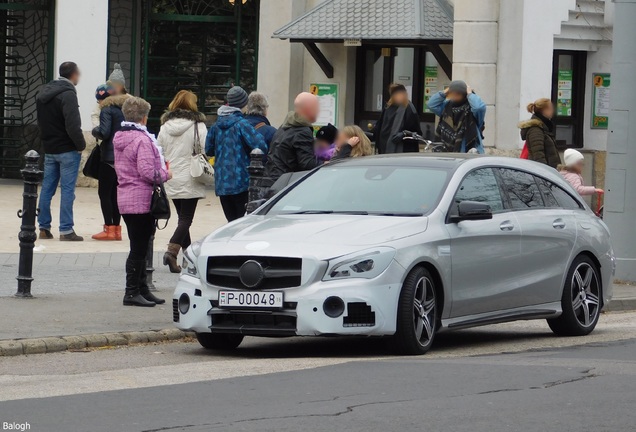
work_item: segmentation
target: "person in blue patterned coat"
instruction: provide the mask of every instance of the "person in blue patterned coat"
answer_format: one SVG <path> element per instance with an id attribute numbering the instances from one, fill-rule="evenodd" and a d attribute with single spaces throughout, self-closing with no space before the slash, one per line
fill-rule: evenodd
<path id="1" fill-rule="evenodd" d="M 240 86 L 234 86 L 227 93 L 227 104 L 219 108 L 217 122 L 210 128 L 206 140 L 206 154 L 211 157 L 215 157 L 215 191 L 220 200 L 226 219 L 230 222 L 244 216 L 248 199 L 249 177 L 248 167 L 250 162 L 249 153 L 256 148 L 267 154 L 267 146 L 263 138 L 243 115 L 242 111 L 247 104 L 248 95 Z"/>

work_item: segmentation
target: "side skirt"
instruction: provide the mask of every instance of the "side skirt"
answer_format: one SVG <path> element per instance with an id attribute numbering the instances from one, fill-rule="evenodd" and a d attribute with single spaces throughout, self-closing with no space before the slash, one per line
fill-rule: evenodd
<path id="1" fill-rule="evenodd" d="M 558 317 L 562 313 L 561 302 L 550 303 L 506 310 L 452 318 L 442 320 L 442 329 L 452 330 L 514 321 L 521 320 L 546 319 Z"/>

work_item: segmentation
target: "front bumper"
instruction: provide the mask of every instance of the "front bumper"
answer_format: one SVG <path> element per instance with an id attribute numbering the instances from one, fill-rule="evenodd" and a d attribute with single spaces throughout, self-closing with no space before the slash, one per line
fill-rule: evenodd
<path id="1" fill-rule="evenodd" d="M 373 279 L 346 279 L 335 281 L 315 281 L 304 286 L 293 288 L 270 290 L 284 293 L 284 308 L 276 310 L 266 311 L 254 309 L 230 309 L 218 307 L 218 294 L 220 290 L 231 290 L 202 283 L 200 279 L 186 275 L 181 276 L 173 296 L 173 319 L 178 329 L 203 333 L 235 333 L 254 336 L 388 335 L 395 334 L 397 307 L 404 269 L 394 261 L 380 276 Z M 325 301 L 332 296 L 343 300 L 344 306 L 343 313 L 335 317 L 328 316 L 324 308 Z M 178 309 L 179 299 L 184 293 L 189 299 L 190 306 L 184 314 Z"/>

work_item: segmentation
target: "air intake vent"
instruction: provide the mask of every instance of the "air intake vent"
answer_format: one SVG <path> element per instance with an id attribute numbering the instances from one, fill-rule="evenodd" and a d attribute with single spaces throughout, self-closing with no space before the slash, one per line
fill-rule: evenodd
<path id="1" fill-rule="evenodd" d="M 375 325 L 375 312 L 371 310 L 371 306 L 363 302 L 354 302 L 350 303 L 347 303 L 347 315 L 343 319 L 343 327 L 370 327 Z"/>

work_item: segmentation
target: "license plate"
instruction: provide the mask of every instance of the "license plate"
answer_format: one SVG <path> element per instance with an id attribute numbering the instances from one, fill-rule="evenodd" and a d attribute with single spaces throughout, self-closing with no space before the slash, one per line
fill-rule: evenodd
<path id="1" fill-rule="evenodd" d="M 262 308 L 283 308 L 283 292 L 269 292 L 247 291 L 219 291 L 219 307 Z"/>

